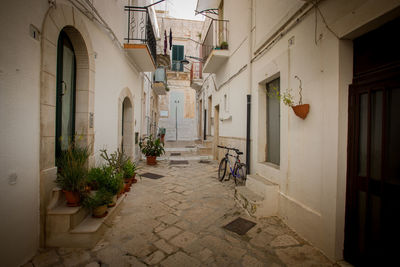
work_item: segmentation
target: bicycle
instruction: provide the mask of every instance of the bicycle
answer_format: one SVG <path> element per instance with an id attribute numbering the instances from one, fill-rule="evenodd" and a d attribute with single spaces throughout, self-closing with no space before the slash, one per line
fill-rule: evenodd
<path id="1" fill-rule="evenodd" d="M 235 184 L 238 185 L 244 185 L 246 179 L 245 164 L 240 162 L 240 160 L 239 156 L 243 154 L 244 153 L 238 150 L 240 149 L 230 148 L 225 146 L 221 146 L 219 145 L 216 147 L 222 148 L 227 150 L 227 151 L 224 157 L 220 162 L 218 172 L 218 177 L 219 181 L 223 181 L 226 174 L 227 166 L 229 163 L 229 168 L 230 172 L 227 180 L 230 180 L 231 176 L 233 176 L 235 180 Z M 230 156 L 235 158 L 235 162 L 233 166 L 233 169 L 229 159 L 229 155 Z M 236 152 L 236 156 L 229 154 L 230 149 L 231 150 L 235 152 Z"/>

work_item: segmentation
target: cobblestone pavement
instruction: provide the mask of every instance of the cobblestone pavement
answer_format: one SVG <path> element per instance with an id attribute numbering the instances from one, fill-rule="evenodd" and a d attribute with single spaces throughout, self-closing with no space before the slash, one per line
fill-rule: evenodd
<path id="1" fill-rule="evenodd" d="M 166 160 L 153 167 L 144 165 L 139 173 L 151 172 L 166 176 L 156 180 L 144 177 L 134 184 L 124 203 L 121 212 L 114 220 L 101 241 L 92 249 L 79 249 L 63 248 L 42 250 L 27 266 L 131 266 L 144 266 L 149 265 L 173 267 L 185 266 L 335 266 L 328 259 L 284 225 L 280 219 L 276 217 L 255 220 L 247 216 L 234 200 L 234 185 L 232 180 L 222 183 L 217 180 L 217 162 L 203 163 L 191 160 L 187 166 L 172 166 Z M 242 237 L 221 227 L 240 216 L 258 223 Z"/>

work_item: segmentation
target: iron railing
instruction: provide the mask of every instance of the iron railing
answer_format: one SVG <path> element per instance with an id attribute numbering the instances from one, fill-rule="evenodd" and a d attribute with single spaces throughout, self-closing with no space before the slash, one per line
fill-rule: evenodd
<path id="1" fill-rule="evenodd" d="M 202 45 L 202 51 L 203 61 L 205 62 L 210 54 L 211 54 L 212 50 L 217 49 L 228 49 L 227 45 L 228 37 L 228 21 L 222 20 L 212 20 L 211 22 L 205 38 Z"/>
<path id="2" fill-rule="evenodd" d="M 193 62 L 190 71 L 190 78 L 191 84 L 194 79 L 202 79 L 202 62 Z"/>
<path id="3" fill-rule="evenodd" d="M 127 38 L 124 39 L 129 43 L 147 44 L 154 61 L 156 64 L 156 39 L 154 33 L 153 28 L 148 9 L 144 7 L 125 6 L 125 9 L 128 13 L 128 29 Z"/>

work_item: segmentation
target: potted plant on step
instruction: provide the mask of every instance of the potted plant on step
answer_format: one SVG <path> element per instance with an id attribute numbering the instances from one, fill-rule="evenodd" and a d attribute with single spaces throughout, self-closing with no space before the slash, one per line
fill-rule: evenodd
<path id="1" fill-rule="evenodd" d="M 150 136 L 144 138 L 140 140 L 139 145 L 140 148 L 142 153 L 146 156 L 148 165 L 155 165 L 156 163 L 156 157 L 158 157 L 165 153 L 165 151 L 161 142 L 160 139 L 154 139 L 151 134 Z"/>
<path id="2" fill-rule="evenodd" d="M 298 103 L 296 106 L 295 104 L 293 95 L 291 93 L 291 89 L 287 89 L 282 95 L 276 88 L 271 88 L 271 90 L 269 90 L 267 94 L 271 97 L 275 97 L 282 101 L 285 105 L 292 107 L 293 110 L 296 115 L 304 120 L 307 116 L 309 112 L 310 106 L 309 104 L 303 104 L 302 101 L 302 83 L 299 77 L 295 76 L 296 79 L 298 79 L 300 83 L 299 88 L 299 92 L 300 98 Z"/>
<path id="3" fill-rule="evenodd" d="M 86 184 L 87 169 L 86 165 L 89 154 L 89 147 L 79 147 L 72 143 L 66 151 L 62 151 L 60 156 L 57 159 L 57 163 L 58 171 L 56 180 L 56 184 L 62 189 L 65 194 L 68 206 L 73 207 L 80 205 L 81 193 L 84 192 Z"/>
<path id="4" fill-rule="evenodd" d="M 228 43 L 225 41 L 220 44 L 220 48 L 223 50 L 227 50 L 228 48 Z"/>
<path id="5" fill-rule="evenodd" d="M 125 180 L 129 180 L 130 184 L 135 183 L 138 181 L 135 179 L 137 167 L 135 163 L 130 160 L 128 160 L 123 167 L 124 177 Z"/>
<path id="6" fill-rule="evenodd" d="M 101 218 L 106 216 L 107 214 L 107 206 L 110 202 L 112 197 L 111 193 L 102 188 L 103 189 L 101 189 L 97 191 L 93 195 L 89 195 L 85 198 L 82 205 L 92 211 L 92 216 L 96 218 Z"/>

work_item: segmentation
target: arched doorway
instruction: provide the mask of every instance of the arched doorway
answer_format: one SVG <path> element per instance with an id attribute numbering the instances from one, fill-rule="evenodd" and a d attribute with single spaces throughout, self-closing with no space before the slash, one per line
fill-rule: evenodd
<path id="1" fill-rule="evenodd" d="M 121 130 L 121 138 L 120 149 L 127 155 L 132 158 L 133 158 L 133 145 L 134 147 L 133 138 L 133 113 L 131 101 L 126 96 L 122 103 L 122 109 Z"/>
<path id="2" fill-rule="evenodd" d="M 94 83 L 95 67 L 94 54 L 88 30 L 85 25 L 84 18 L 81 14 L 69 6 L 59 3 L 56 8 L 50 9 L 44 20 L 41 42 L 41 60 L 40 123 L 40 203 L 40 245 L 45 247 L 46 219 L 47 208 L 55 185 L 54 182 L 57 176 L 56 157 L 57 151 L 68 145 L 76 132 L 79 136 L 78 145 L 86 145 L 92 148 L 88 163 L 91 167 L 94 163 L 93 147 L 94 137 L 93 121 L 94 115 Z M 60 53 L 64 63 L 57 61 Z M 60 142 L 61 135 L 64 143 Z"/>
<path id="3" fill-rule="evenodd" d="M 61 151 L 66 150 L 70 144 L 74 140 L 75 126 L 75 114 L 76 92 L 76 59 L 74 49 L 70 39 L 64 30 L 62 30 L 59 36 L 57 50 L 57 71 L 56 82 L 57 86 L 56 99 L 56 158 L 60 155 Z"/>

